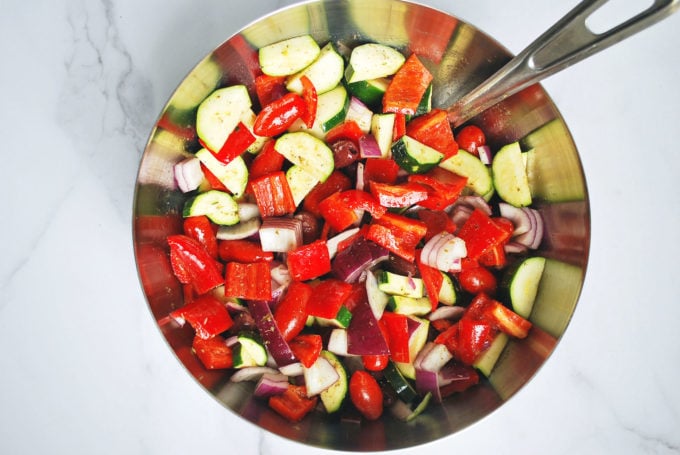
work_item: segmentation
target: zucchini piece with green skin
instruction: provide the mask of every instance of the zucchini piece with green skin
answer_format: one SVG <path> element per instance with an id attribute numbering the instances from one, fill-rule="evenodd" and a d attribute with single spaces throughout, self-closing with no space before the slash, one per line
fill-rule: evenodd
<path id="1" fill-rule="evenodd" d="M 414 174 L 426 173 L 440 163 L 443 159 L 444 155 L 438 151 L 408 136 L 402 136 L 398 141 L 392 144 L 391 150 L 393 158 L 401 168 L 409 173 Z"/>
<path id="2" fill-rule="evenodd" d="M 490 168 L 485 165 L 477 156 L 471 154 L 465 150 L 459 149 L 457 153 L 451 157 L 441 162 L 439 166 L 460 176 L 468 178 L 466 188 L 475 194 L 481 196 L 486 200 L 490 200 L 494 193 L 494 183 Z"/>
<path id="3" fill-rule="evenodd" d="M 392 387 L 401 401 L 405 403 L 412 403 L 418 398 L 418 394 L 399 369 L 396 363 L 389 359 L 387 366 L 383 371 L 383 373 L 388 382 Z"/>
<path id="4" fill-rule="evenodd" d="M 320 393 L 320 399 L 327 413 L 334 413 L 341 409 L 348 392 L 348 382 L 347 373 L 340 359 L 334 354 L 326 350 L 322 350 L 320 355 L 324 358 L 331 364 L 338 374 L 339 378 L 335 383 Z"/>
<path id="5" fill-rule="evenodd" d="M 415 380 L 415 369 L 413 362 L 420 351 L 426 345 L 430 324 L 428 320 L 409 315 L 408 317 L 419 324 L 418 328 L 412 333 L 409 339 L 409 356 L 411 361 L 409 363 L 403 362 L 395 362 L 396 366 L 405 377 Z"/>
<path id="6" fill-rule="evenodd" d="M 233 352 L 233 362 L 234 368 L 243 368 L 253 366 L 264 366 L 268 359 L 267 351 L 263 342 L 257 334 L 249 332 L 240 333 L 237 338 L 238 342 L 234 347 Z"/>
<path id="7" fill-rule="evenodd" d="M 184 205 L 183 212 L 183 217 L 205 215 L 212 221 L 219 225 L 235 225 L 240 221 L 238 204 L 231 195 L 225 192 L 217 190 L 210 190 L 199 194 L 187 200 Z"/>
<path id="8" fill-rule="evenodd" d="M 401 275 L 387 271 L 381 271 L 378 275 L 378 286 L 379 290 L 387 294 L 403 296 L 415 298 L 422 298 L 424 295 L 424 284 L 422 279 Z"/>
<path id="9" fill-rule="evenodd" d="M 345 76 L 347 83 L 352 83 L 365 80 L 377 79 L 390 76 L 396 73 L 405 62 L 405 58 L 403 54 L 397 50 L 388 46 L 376 43 L 367 43 L 354 48 L 351 53 L 348 66 L 345 72 Z"/>
<path id="10" fill-rule="evenodd" d="M 298 165 L 292 165 L 286 172 L 286 178 L 292 194 L 295 205 L 298 206 L 315 186 L 319 183 L 318 178 L 314 175 L 307 171 L 302 167 Z"/>
<path id="11" fill-rule="evenodd" d="M 414 117 L 425 114 L 431 111 L 432 107 L 432 94 L 433 88 L 432 84 L 430 84 L 423 95 L 414 115 Z"/>
<path id="12" fill-rule="evenodd" d="M 347 328 L 351 322 L 352 314 L 347 307 L 343 305 L 338 311 L 335 317 L 331 319 L 328 318 L 314 317 L 314 322 L 319 326 L 324 327 Z"/>
<path id="13" fill-rule="evenodd" d="M 382 99 L 390 81 L 386 78 L 377 78 L 379 79 L 364 80 L 348 84 L 347 88 L 350 94 L 356 97 L 373 110 L 376 111 L 382 110 Z"/>
<path id="14" fill-rule="evenodd" d="M 438 297 L 439 302 L 446 305 L 455 305 L 457 301 L 457 292 L 453 281 L 449 275 L 441 271 L 442 277 L 442 285 L 441 285 Z"/>
<path id="15" fill-rule="evenodd" d="M 428 297 L 415 298 L 398 295 L 391 295 L 388 300 L 387 307 L 395 313 L 400 314 L 418 316 L 424 316 L 432 311 L 432 305 Z"/>
<path id="16" fill-rule="evenodd" d="M 325 181 L 334 169 L 334 158 L 332 150 L 321 140 L 308 133 L 302 131 L 300 132 L 287 133 L 276 140 L 275 149 L 289 161 L 294 164 L 299 166 L 312 175 L 321 182 Z"/>
<path id="17" fill-rule="evenodd" d="M 331 129 L 344 121 L 349 108 L 350 100 L 347 90 L 343 85 L 339 85 L 331 90 L 318 96 L 316 117 L 312 127 L 308 128 L 301 119 L 296 120 L 288 130 L 291 132 L 305 131 L 320 139 L 324 138 L 326 133 Z"/>
<path id="18" fill-rule="evenodd" d="M 196 133 L 206 147 L 214 152 L 219 151 L 230 134 L 242 120 L 251 110 L 252 103 L 245 85 L 236 85 L 214 90 L 198 107 L 196 115 Z"/>
<path id="19" fill-rule="evenodd" d="M 289 77 L 286 82 L 286 88 L 290 91 L 301 94 L 303 90 L 301 80 L 302 76 L 306 76 L 313 84 L 318 96 L 333 89 L 341 82 L 344 72 L 344 60 L 336 51 L 333 44 L 329 43 L 322 48 L 316 60 L 303 70 Z"/>
<path id="20" fill-rule="evenodd" d="M 474 362 L 473 366 L 485 376 L 489 377 L 501 354 L 509 341 L 509 336 L 502 332 L 499 332 L 492 342 L 488 349 L 481 354 Z"/>
<path id="21" fill-rule="evenodd" d="M 396 115 L 393 113 L 386 113 L 373 115 L 371 122 L 371 132 L 376 140 L 380 149 L 383 158 L 389 158 L 391 155 L 391 150 L 394 126 Z"/>
<path id="22" fill-rule="evenodd" d="M 287 76 L 292 75 L 302 70 L 314 62 L 320 54 L 320 48 L 317 42 L 309 35 L 303 35 L 274 43 L 260 48 L 258 55 L 260 66 L 263 73 L 272 76 Z"/>
<path id="23" fill-rule="evenodd" d="M 400 400 L 394 402 L 390 408 L 390 412 L 398 419 L 405 422 L 409 422 L 421 414 L 428 406 L 432 398 L 432 393 L 428 391 L 422 398 L 418 397 L 414 402 L 408 404 Z"/>
<path id="24" fill-rule="evenodd" d="M 491 166 L 494 186 L 499 197 L 509 204 L 518 207 L 529 206 L 532 202 L 532 197 L 527 174 L 525 161 L 518 141 L 504 146 L 495 154 Z"/>
<path id="25" fill-rule="evenodd" d="M 236 199 L 242 196 L 246 188 L 248 180 L 248 169 L 243 159 L 239 156 L 234 159 L 226 165 L 217 159 L 212 152 L 204 148 L 195 153 L 195 155 L 203 165 L 207 167 L 210 172 L 230 191 Z"/>
<path id="26" fill-rule="evenodd" d="M 537 256 L 525 259 L 507 272 L 507 289 L 513 311 L 526 319 L 530 316 L 536 297 L 545 266 L 546 258 Z"/>

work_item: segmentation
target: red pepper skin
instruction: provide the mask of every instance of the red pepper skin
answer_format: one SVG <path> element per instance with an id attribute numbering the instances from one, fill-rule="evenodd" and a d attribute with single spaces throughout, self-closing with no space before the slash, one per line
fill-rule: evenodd
<path id="1" fill-rule="evenodd" d="M 293 281 L 289 286 L 285 294 L 277 306 L 274 312 L 274 319 L 284 339 L 289 341 L 298 335 L 304 329 L 309 313 L 308 308 L 309 302 L 313 292 L 313 288 L 308 284 L 298 281 Z"/>
<path id="2" fill-rule="evenodd" d="M 316 361 L 319 357 L 322 349 L 322 339 L 320 334 L 304 334 L 303 335 L 299 335 L 289 341 L 289 346 L 295 356 L 306 368 L 310 368 Z"/>
<path id="3" fill-rule="evenodd" d="M 220 240 L 218 246 L 218 250 L 219 258 L 226 262 L 234 261 L 242 263 L 263 262 L 272 262 L 274 258 L 273 252 L 264 252 L 259 242 L 238 239 L 236 240 Z"/>
<path id="4" fill-rule="evenodd" d="M 304 281 L 316 278 L 330 272 L 331 268 L 331 263 L 328 249 L 325 242 L 321 240 L 318 240 L 309 244 L 301 246 L 289 252 L 287 256 L 287 263 L 289 271 L 293 280 Z"/>
<path id="5" fill-rule="evenodd" d="M 375 218 L 379 218 L 386 213 L 386 208 L 380 205 L 374 196 L 367 192 L 359 190 L 347 190 L 342 192 L 333 194 L 328 197 L 319 203 L 318 208 L 321 215 L 332 228 L 338 232 L 345 229 L 354 223 L 359 221 L 359 215 L 355 212 L 361 210 L 368 211 Z"/>
<path id="6" fill-rule="evenodd" d="M 276 136 L 286 131 L 297 119 L 302 117 L 306 111 L 306 104 L 302 97 L 294 93 L 287 93 L 286 95 L 266 105 L 257 116 L 253 128 L 254 133 L 259 136 L 270 137 Z"/>
<path id="7" fill-rule="evenodd" d="M 218 335 L 227 330 L 233 325 L 233 321 L 230 316 L 226 308 L 217 298 L 210 294 L 198 297 L 193 301 L 170 313 L 170 317 L 176 320 L 184 320 L 190 324 L 195 331 L 197 336 L 203 339 L 208 339 Z"/>
<path id="8" fill-rule="evenodd" d="M 288 92 L 285 86 L 286 76 L 273 76 L 262 74 L 255 78 L 255 86 L 256 94 L 261 106 L 266 106 L 279 99 Z"/>
<path id="9" fill-rule="evenodd" d="M 390 355 L 393 361 L 406 363 L 410 362 L 408 321 L 407 316 L 400 314 L 389 312 L 384 312 L 381 321 L 387 335 L 386 338 L 389 347 Z"/>
<path id="10" fill-rule="evenodd" d="M 241 298 L 249 300 L 271 300 L 271 278 L 269 266 L 268 262 L 241 263 L 236 262 L 229 262 L 226 264 L 225 283 L 225 296 L 230 297 Z"/>
<path id="11" fill-rule="evenodd" d="M 432 75 L 422 63 L 415 54 L 411 54 L 393 77 L 383 97 L 383 112 L 394 112 L 406 115 L 414 115 L 425 92 L 433 79 Z"/>
<path id="12" fill-rule="evenodd" d="M 249 168 L 249 178 L 251 181 L 268 174 L 283 170 L 282 169 L 285 159 L 275 148 L 275 141 L 269 139 L 263 146 L 262 150 L 259 152 L 253 160 Z"/>
<path id="13" fill-rule="evenodd" d="M 406 134 L 406 115 L 401 112 L 395 112 L 395 120 L 393 130 L 393 142 L 397 141 Z"/>
<path id="14" fill-rule="evenodd" d="M 448 115 L 446 111 L 441 109 L 433 109 L 432 111 L 411 120 L 406 126 L 406 134 L 424 144 L 427 145 L 444 154 L 444 160 L 456 154 L 458 150 L 458 145 L 454 139 L 454 135 L 448 120 Z"/>
<path id="15" fill-rule="evenodd" d="M 479 355 L 488 349 L 496 336 L 498 332 L 491 324 L 485 321 L 479 321 L 464 317 L 458 323 L 458 334 L 457 349 L 455 354 L 459 360 L 468 365 L 472 365 Z"/>
<path id="16" fill-rule="evenodd" d="M 511 336 L 522 339 L 529 335 L 528 333 L 532 326 L 531 322 L 523 318 L 496 300 L 492 300 L 486 309 L 485 319 L 491 321 L 493 325 L 501 331 Z"/>
<path id="17" fill-rule="evenodd" d="M 456 356 L 458 352 L 458 338 L 459 326 L 457 322 L 438 334 L 434 341 L 436 343 L 441 344 L 446 346 L 448 350 L 452 355 Z"/>
<path id="18" fill-rule="evenodd" d="M 415 259 L 416 247 L 427 231 L 427 227 L 423 222 L 400 215 L 386 213 L 371 223 L 366 234 L 366 238 L 384 247 L 393 253 L 412 263 Z"/>
<path id="19" fill-rule="evenodd" d="M 283 171 L 278 171 L 257 178 L 251 181 L 249 185 L 250 191 L 254 196 L 262 217 L 267 217 L 280 216 L 292 213 L 297 209 L 287 180 Z"/>
<path id="20" fill-rule="evenodd" d="M 486 144 L 486 138 L 484 132 L 478 127 L 474 125 L 467 125 L 460 130 L 456 136 L 459 147 L 474 155 L 479 155 L 477 148 Z"/>
<path id="21" fill-rule="evenodd" d="M 308 194 L 303 203 L 303 208 L 307 211 L 318 217 L 322 216 L 319 210 L 319 203 L 323 200 L 335 193 L 341 192 L 349 189 L 352 185 L 351 180 L 342 171 L 333 171 L 327 180 L 316 185 Z"/>
<path id="22" fill-rule="evenodd" d="M 370 191 L 376 198 L 382 207 L 397 208 L 409 207 L 428 198 L 428 192 L 427 188 L 417 183 L 409 182 L 401 184 L 393 185 L 369 181 Z"/>
<path id="23" fill-rule="evenodd" d="M 225 185 L 212 173 L 202 162 L 200 166 L 206 180 L 211 188 L 220 191 L 229 192 Z"/>
<path id="24" fill-rule="evenodd" d="M 364 177 L 365 181 L 393 184 L 397 181 L 399 170 L 399 166 L 393 159 L 369 158 L 364 161 Z"/>
<path id="25" fill-rule="evenodd" d="M 429 241 L 435 235 L 444 231 L 454 234 L 458 227 L 453 222 L 450 216 L 446 212 L 438 210 L 423 209 L 417 211 L 417 216 L 427 227 L 427 231 L 424 238 L 425 241 Z"/>
<path id="26" fill-rule="evenodd" d="M 303 75 L 300 80 L 302 85 L 302 97 L 305 103 L 305 111 L 302 116 L 302 120 L 308 128 L 312 128 L 314 124 L 316 117 L 318 98 L 317 92 L 312 82 L 307 76 Z"/>
<path id="27" fill-rule="evenodd" d="M 334 278 L 330 278 L 320 282 L 313 287 L 313 296 L 310 300 L 308 308 L 309 314 L 313 316 L 328 319 L 334 319 L 342 306 L 349 297 L 352 291 L 352 285 Z"/>
<path id="28" fill-rule="evenodd" d="M 467 182 L 467 178 L 463 177 L 439 167 L 437 167 L 427 173 L 423 174 L 414 174 L 409 176 L 409 182 L 415 182 L 429 187 L 428 198 L 418 203 L 422 207 L 434 210 L 443 210 L 455 202 L 463 191 Z"/>
<path id="29" fill-rule="evenodd" d="M 283 394 L 277 395 L 270 397 L 268 403 L 271 408 L 286 419 L 293 422 L 298 422 L 316 407 L 318 399 L 317 395 L 308 399 L 305 386 L 297 386 L 291 384 Z"/>
<path id="30" fill-rule="evenodd" d="M 359 139 L 364 135 L 364 133 L 355 120 L 348 120 L 334 127 L 327 132 L 325 136 L 325 141 L 330 144 L 338 141 L 344 139 L 350 140 L 356 144 L 358 144 Z"/>
<path id="31" fill-rule="evenodd" d="M 213 224 L 206 216 L 202 215 L 184 218 L 183 223 L 183 230 L 186 235 L 193 238 L 203 245 L 203 246 L 210 255 L 212 257 L 217 259 L 218 247 L 216 236 L 216 231 Z"/>
<path id="32" fill-rule="evenodd" d="M 458 237 L 464 240 L 467 248 L 467 257 L 472 260 L 476 260 L 483 254 L 495 246 L 504 243 L 510 236 L 507 230 L 497 224 L 485 213 L 482 210 L 475 208 L 468 219 L 463 225 L 458 233 Z"/>
<path id="33" fill-rule="evenodd" d="M 421 250 L 417 250 L 416 259 L 416 263 L 428 295 L 428 297 L 431 303 L 433 312 L 436 309 L 439 303 L 439 295 L 443 281 L 442 272 L 436 268 L 423 264 L 420 258 L 420 254 Z"/>
<path id="34" fill-rule="evenodd" d="M 214 259 L 210 255 L 203 246 L 197 240 L 185 235 L 180 234 L 168 236 L 167 241 L 170 248 L 170 254 L 173 265 L 173 270 L 176 270 L 176 263 L 179 263 L 186 274 L 182 278 L 189 278 L 191 283 L 198 294 L 202 295 L 222 284 L 221 267 L 219 263 Z"/>
<path id="35" fill-rule="evenodd" d="M 225 341 L 221 336 L 217 336 L 207 339 L 203 339 L 197 336 L 193 339 L 192 348 L 194 352 L 206 369 L 210 370 L 231 368 L 233 365 L 233 360 L 232 349 L 226 345 Z"/>
<path id="36" fill-rule="evenodd" d="M 227 164 L 247 150 L 247 149 L 256 139 L 245 124 L 240 122 L 227 138 L 224 144 L 219 151 L 214 156 L 222 163 Z"/>

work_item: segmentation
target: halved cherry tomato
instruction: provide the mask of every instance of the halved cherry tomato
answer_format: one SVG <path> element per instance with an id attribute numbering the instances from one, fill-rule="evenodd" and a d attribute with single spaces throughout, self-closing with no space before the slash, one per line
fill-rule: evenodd
<path id="1" fill-rule="evenodd" d="M 361 370 L 357 370 L 352 374 L 349 385 L 350 399 L 353 404 L 362 415 L 368 420 L 376 420 L 382 415 L 383 409 L 383 394 L 375 378 L 365 371 Z"/>
<path id="2" fill-rule="evenodd" d="M 476 294 L 483 292 L 490 294 L 495 293 L 497 286 L 497 281 L 495 276 L 487 268 L 479 266 L 481 267 L 471 268 L 461 271 L 458 276 L 458 280 L 460 285 L 463 290 L 472 294 Z"/>
<path id="3" fill-rule="evenodd" d="M 389 361 L 389 355 L 363 355 L 362 358 L 362 362 L 366 370 L 373 371 L 380 371 L 384 370 L 387 366 Z"/>
<path id="4" fill-rule="evenodd" d="M 482 130 L 478 127 L 474 125 L 467 125 L 459 131 L 455 138 L 459 148 L 463 149 L 471 154 L 478 155 L 477 148 L 486 144 L 486 138 Z"/>

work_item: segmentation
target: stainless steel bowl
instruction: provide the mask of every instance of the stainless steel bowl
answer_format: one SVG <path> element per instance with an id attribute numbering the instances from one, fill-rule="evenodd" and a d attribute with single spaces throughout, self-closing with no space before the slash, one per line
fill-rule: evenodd
<path id="1" fill-rule="evenodd" d="M 535 85 L 516 94 L 470 121 L 484 129 L 493 148 L 516 140 L 537 150 L 536 159 L 528 164 L 536 204 L 547 223 L 540 254 L 548 259 L 531 319 L 535 327 L 528 338 L 509 342 L 489 378 L 480 386 L 446 399 L 442 405 L 431 405 L 426 413 L 407 425 L 386 414 L 380 421 L 358 424 L 315 415 L 295 425 L 285 421 L 251 395 L 252 385 L 230 382 L 228 373 L 205 370 L 191 352 L 192 329 L 159 323 L 159 329 L 184 367 L 210 394 L 237 415 L 273 433 L 306 444 L 338 450 L 361 451 L 398 449 L 416 445 L 454 434 L 497 409 L 527 383 L 549 357 L 570 321 L 583 285 L 589 249 L 590 223 L 587 189 L 577 149 L 558 110 L 541 86 Z M 399 0 L 346 0 L 342 1 L 314 1 L 285 8 L 252 23 L 201 60 L 180 85 L 163 110 L 151 135 L 140 165 L 134 201 L 134 247 L 140 279 L 152 314 L 158 322 L 183 303 L 182 291 L 170 268 L 165 237 L 181 231 L 181 211 L 184 198 L 173 179 L 173 165 L 199 149 L 194 126 L 196 107 L 213 89 L 236 83 L 248 85 L 254 98 L 253 79 L 257 48 L 295 35 L 310 34 L 320 43 L 332 41 L 343 49 L 368 41 L 390 44 L 406 53 L 416 52 L 435 75 L 434 105 L 446 108 L 512 58 L 509 52 L 490 37 L 453 16 L 427 7 Z"/>

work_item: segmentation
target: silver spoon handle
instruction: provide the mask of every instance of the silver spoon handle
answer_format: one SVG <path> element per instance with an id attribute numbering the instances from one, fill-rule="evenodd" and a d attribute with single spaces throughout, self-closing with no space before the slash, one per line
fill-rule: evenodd
<path id="1" fill-rule="evenodd" d="M 448 110 L 450 121 L 454 126 L 458 126 L 513 94 L 581 60 L 625 39 L 630 36 L 669 16 L 680 7 L 680 0 L 655 0 L 650 7 L 607 31 L 599 34 L 593 33 L 585 24 L 589 16 L 609 0 L 584 0 L 497 72 L 479 86 L 453 104 Z"/>

